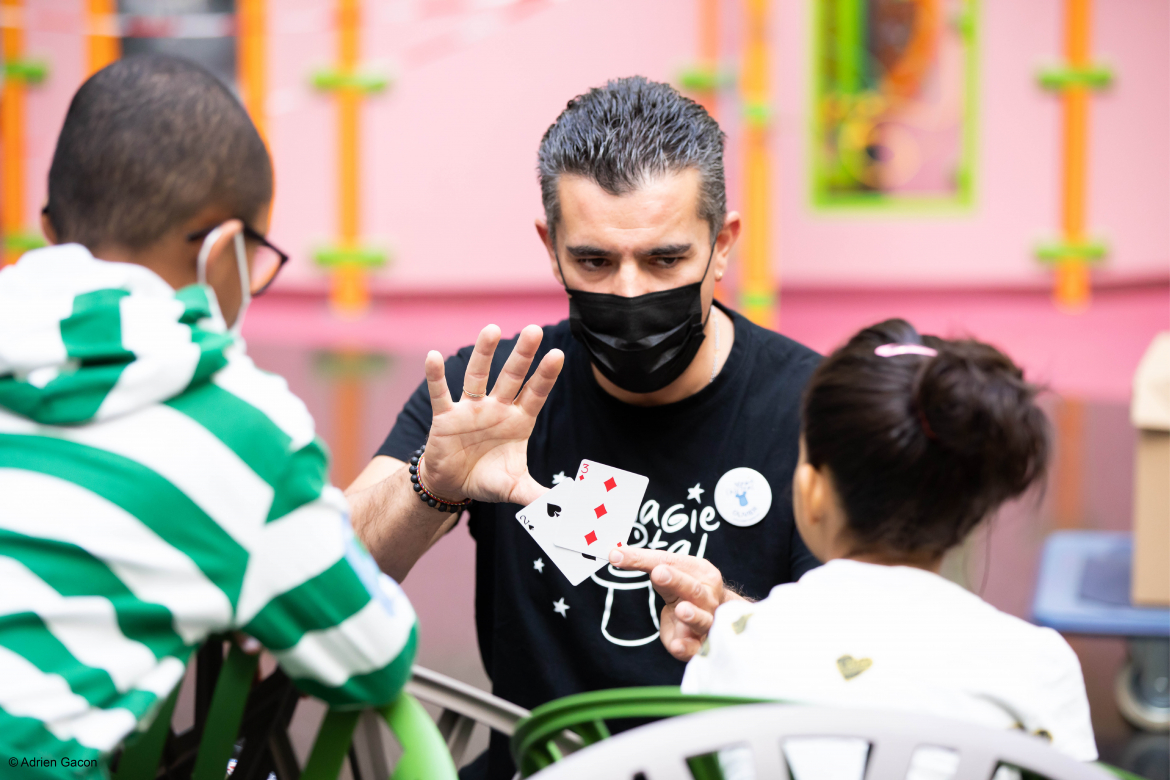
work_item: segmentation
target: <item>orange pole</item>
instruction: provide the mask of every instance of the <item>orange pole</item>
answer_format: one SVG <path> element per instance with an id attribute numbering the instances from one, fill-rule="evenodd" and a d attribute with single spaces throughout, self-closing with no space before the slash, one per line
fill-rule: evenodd
<path id="1" fill-rule="evenodd" d="M 1064 115 L 1064 185 L 1062 203 L 1064 241 L 1068 244 L 1079 244 L 1086 240 L 1086 197 L 1089 102 L 1089 88 L 1083 84 L 1066 86 L 1063 93 Z M 1067 259 L 1056 263 L 1054 296 L 1058 305 L 1067 310 L 1082 310 L 1088 305 L 1090 297 L 1090 277 L 1088 264 L 1078 259 Z M 1090 64 L 1089 48 L 1090 36 L 1090 0 L 1067 0 L 1066 37 L 1065 41 L 1067 65 L 1070 69 L 1087 68 Z"/>
<path id="2" fill-rule="evenodd" d="M 260 135 L 267 144 L 265 103 L 266 99 L 266 13 L 265 0 L 238 0 L 237 15 L 238 76 L 243 98 L 243 103 Z"/>
<path id="3" fill-rule="evenodd" d="M 1083 401 L 1073 398 L 1061 398 L 1056 409 L 1056 448 L 1053 479 L 1054 485 L 1053 519 L 1056 527 L 1062 529 L 1083 527 L 1084 522 L 1084 492 L 1083 488 L 1085 452 L 1085 410 Z"/>
<path id="4" fill-rule="evenodd" d="M 341 241 L 348 247 L 355 247 L 359 231 L 357 148 L 359 128 L 358 124 L 359 92 L 350 88 L 343 88 L 338 91 L 339 123 L 338 127 L 339 143 L 338 153 L 339 179 L 339 227 Z M 358 0 L 340 0 L 339 39 L 340 47 L 339 68 L 342 72 L 353 74 L 356 70 L 358 55 L 359 12 Z"/>
<path id="5" fill-rule="evenodd" d="M 0 248 L 0 266 L 16 262 L 21 253 L 9 240 L 22 232 L 24 225 L 24 157 L 25 85 L 21 79 L 5 78 L 0 98 L 0 144 L 2 148 L 2 171 L 0 175 L 0 233 L 4 243 Z M 9 18 L 15 18 L 18 24 L 0 29 L 0 45 L 5 63 L 20 60 L 24 53 L 23 8 L 22 0 L 0 0 L 0 7 Z"/>
<path id="6" fill-rule="evenodd" d="M 720 15 L 719 0 L 698 0 L 697 30 L 698 36 L 698 65 L 700 70 L 708 74 L 713 84 L 717 81 L 719 49 L 719 19 Z M 718 88 L 714 88 L 696 91 L 697 100 L 712 118 L 718 119 L 717 113 L 718 103 Z M 715 284 L 714 297 L 722 302 L 729 299 L 728 284 L 727 280 L 717 280 Z"/>
<path id="7" fill-rule="evenodd" d="M 335 415 L 336 427 L 332 475 L 334 484 L 348 486 L 357 478 L 362 466 L 362 452 L 361 443 L 364 378 L 356 374 L 342 374 L 336 381 Z M 342 355 L 342 361 L 360 359 L 360 355 Z"/>
<path id="8" fill-rule="evenodd" d="M 359 173 L 358 164 L 360 91 L 352 87 L 342 87 L 337 91 L 338 110 L 338 216 L 341 247 L 345 249 L 357 249 L 360 229 L 359 220 Z M 338 0 L 339 72 L 351 75 L 356 73 L 359 56 L 360 14 L 359 0 Z M 343 263 L 336 268 L 334 276 L 333 301 L 336 308 L 345 313 L 355 313 L 364 309 L 369 303 L 369 294 L 363 269 L 357 264 Z"/>
<path id="9" fill-rule="evenodd" d="M 719 0 L 698 0 L 698 35 L 699 67 L 713 76 L 717 73 L 719 49 Z M 698 96 L 698 101 L 712 117 L 716 117 L 717 97 L 717 89 L 702 90 Z"/>
<path id="10" fill-rule="evenodd" d="M 778 309 L 776 303 L 776 283 L 769 260 L 769 184 L 770 158 L 767 145 L 768 135 L 767 24 L 768 0 L 746 0 L 746 44 L 741 86 L 742 98 L 746 113 L 744 135 L 744 170 L 745 192 L 743 251 L 744 266 L 741 287 L 741 300 L 743 313 L 755 323 L 771 328 L 778 324 Z"/>
<path id="11" fill-rule="evenodd" d="M 87 75 L 92 75 L 121 57 L 121 41 L 118 33 L 116 11 L 116 0 L 89 0 L 88 68 Z"/>

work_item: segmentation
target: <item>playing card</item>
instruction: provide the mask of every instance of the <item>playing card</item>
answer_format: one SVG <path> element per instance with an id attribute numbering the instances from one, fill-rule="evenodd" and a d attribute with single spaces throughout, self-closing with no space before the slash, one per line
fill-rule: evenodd
<path id="1" fill-rule="evenodd" d="M 578 503 L 576 497 L 578 486 L 572 482 L 565 481 L 517 513 L 516 517 L 549 558 L 575 587 L 609 562 L 604 555 L 598 557 L 588 556 L 580 552 L 557 546 L 554 540 L 554 536 L 562 523 L 566 522 L 571 513 L 570 505 Z"/>
<path id="2" fill-rule="evenodd" d="M 648 485 L 647 477 L 589 460 L 583 460 L 574 481 L 578 491 L 568 501 L 568 511 L 554 536 L 555 544 L 561 547 L 606 558 L 610 550 L 627 542 Z"/>

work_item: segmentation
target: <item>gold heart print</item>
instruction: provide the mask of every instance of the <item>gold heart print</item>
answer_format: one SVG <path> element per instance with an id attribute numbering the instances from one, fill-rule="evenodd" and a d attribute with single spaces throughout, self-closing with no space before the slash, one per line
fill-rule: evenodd
<path id="1" fill-rule="evenodd" d="M 838 658 L 836 662 L 838 668 L 845 680 L 850 680 L 856 677 L 868 669 L 872 666 L 872 660 L 869 658 L 856 659 L 849 655 L 845 655 Z"/>

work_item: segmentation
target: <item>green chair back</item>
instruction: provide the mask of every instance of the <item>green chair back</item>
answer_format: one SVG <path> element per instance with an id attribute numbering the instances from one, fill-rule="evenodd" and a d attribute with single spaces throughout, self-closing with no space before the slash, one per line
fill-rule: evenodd
<path id="1" fill-rule="evenodd" d="M 531 715 L 518 723 L 511 740 L 511 753 L 522 777 L 527 777 L 561 759 L 566 754 L 566 741 L 562 735 L 567 731 L 578 736 L 580 744 L 572 747 L 585 747 L 607 738 L 611 735 L 605 721 L 617 719 L 663 719 L 720 707 L 763 702 L 759 699 L 730 696 L 682 694 L 677 687 L 669 686 L 624 688 L 576 694 L 550 702 L 533 710 Z"/>
<path id="2" fill-rule="evenodd" d="M 190 780 L 224 780 L 226 768 L 231 757 L 260 656 L 246 653 L 233 643 L 217 680 Z M 458 780 L 454 763 L 439 730 L 419 701 L 403 691 L 395 701 L 379 710 L 404 752 L 393 772 L 392 780 Z M 349 751 L 361 710 L 330 710 L 324 718 L 300 780 L 336 780 Z M 126 745 L 112 780 L 155 780 L 163 753 L 178 693 L 178 686 L 162 707 L 148 731 Z"/>
<path id="3" fill-rule="evenodd" d="M 225 769 L 230 759 L 248 696 L 260 656 L 248 654 L 232 643 L 217 680 L 191 780 L 223 780 Z M 181 686 L 176 687 L 156 716 L 154 721 L 146 733 L 129 742 L 123 752 L 112 780 L 152 780 L 156 775 L 170 729 L 171 719 Z"/>
<path id="4" fill-rule="evenodd" d="M 434 722 L 418 700 L 404 691 L 394 702 L 378 710 L 404 751 L 392 774 L 392 780 L 456 780 L 457 773 L 446 744 Z M 325 717 L 300 780 L 336 780 L 349 749 L 353 734 L 361 712 L 331 710 Z"/>

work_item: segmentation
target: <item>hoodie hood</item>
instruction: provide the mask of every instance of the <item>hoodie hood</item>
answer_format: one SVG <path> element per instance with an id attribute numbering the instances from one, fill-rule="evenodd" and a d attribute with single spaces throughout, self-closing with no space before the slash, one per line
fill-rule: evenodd
<path id="1" fill-rule="evenodd" d="M 227 352 L 236 341 L 228 334 L 213 291 L 205 285 L 192 285 L 175 292 L 160 276 L 140 265 L 98 260 L 82 245 L 68 244 L 26 252 L 16 265 L 0 271 L 0 407 L 43 424 L 72 425 L 113 418 L 171 398 L 207 380 L 227 363 Z"/>

